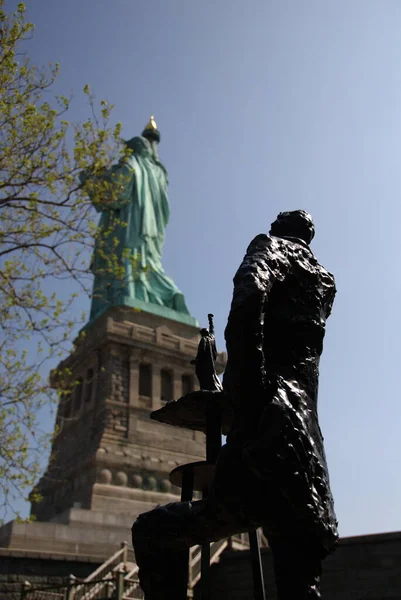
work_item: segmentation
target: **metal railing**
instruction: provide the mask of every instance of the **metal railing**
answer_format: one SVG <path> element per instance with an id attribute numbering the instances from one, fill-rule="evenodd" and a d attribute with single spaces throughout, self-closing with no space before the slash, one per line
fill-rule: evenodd
<path id="1" fill-rule="evenodd" d="M 66 585 L 62 584 L 58 586 L 51 585 L 39 588 L 35 588 L 30 582 L 26 581 L 22 584 L 20 595 L 20 600 L 65 600 L 66 596 Z"/>
<path id="2" fill-rule="evenodd" d="M 21 600 L 65 600 L 65 586 L 55 587 L 54 586 L 41 589 L 35 589 L 29 581 L 25 581 L 22 585 L 21 592 L 20 596 Z"/>
<path id="3" fill-rule="evenodd" d="M 124 577 L 124 592 L 123 599 L 134 598 L 143 598 L 144 596 L 142 589 L 140 586 L 138 578 L 138 573 L 139 569 L 138 565 L 134 564 L 132 568 Z"/>
<path id="4" fill-rule="evenodd" d="M 97 600 L 111 598 L 118 600 L 141 600 L 145 597 L 138 581 L 138 567 L 133 559 L 133 551 L 128 549 L 128 543 L 124 542 L 119 550 L 108 559 L 87 577 L 83 580 L 78 579 L 71 575 L 66 583 L 56 586 L 52 585 L 36 588 L 26 580 L 22 585 L 20 600 Z M 217 562 L 220 556 L 227 547 L 240 550 L 249 548 L 248 534 L 241 534 L 211 543 L 210 548 L 210 564 Z M 188 598 L 192 597 L 194 588 L 201 578 L 201 545 L 191 547 L 190 552 L 188 586 Z"/>
<path id="5" fill-rule="evenodd" d="M 114 577 L 114 570 L 121 565 L 124 566 L 128 560 L 128 542 L 123 542 L 120 549 L 101 565 L 74 589 L 73 600 L 94 600 L 105 597 L 108 597 L 116 590 L 118 577 Z"/>
<path id="6" fill-rule="evenodd" d="M 70 576 L 68 583 L 62 585 L 58 587 L 50 586 L 35 588 L 28 582 L 24 582 L 20 596 L 21 600 L 76 600 L 76 593 L 79 591 L 81 599 L 88 600 L 96 598 L 115 600 L 143 600 L 144 596 L 139 584 L 139 580 L 132 577 L 128 579 L 122 563 L 118 569 L 108 574 L 107 578 L 92 580 L 88 582 L 77 580 L 74 576 Z"/>
<path id="7" fill-rule="evenodd" d="M 201 553 L 202 546 L 195 546 L 190 549 L 189 571 L 188 586 L 189 590 L 192 590 L 201 578 L 201 561 L 202 551 Z M 229 546 L 229 539 L 223 539 L 210 544 L 210 564 L 216 563 L 222 552 Z"/>
<path id="8" fill-rule="evenodd" d="M 29 596 L 24 596 L 24 598 L 29 598 L 29 600 L 64 600 L 65 598 L 65 593 L 63 592 L 61 593 L 43 590 L 32 590 L 29 594 Z"/>

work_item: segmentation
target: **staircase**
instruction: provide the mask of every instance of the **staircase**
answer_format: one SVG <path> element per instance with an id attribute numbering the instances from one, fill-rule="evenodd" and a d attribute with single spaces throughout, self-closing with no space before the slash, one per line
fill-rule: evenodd
<path id="1" fill-rule="evenodd" d="M 124 542 L 119 550 L 109 558 L 84 580 L 78 580 L 71 574 L 68 584 L 60 588 L 34 589 L 30 583 L 25 581 L 21 594 L 21 600 L 143 600 L 144 595 L 138 581 L 138 567 L 135 562 L 133 551 L 128 547 L 128 543 Z M 245 534 L 211 543 L 210 550 L 210 563 L 212 564 L 218 561 L 221 554 L 227 548 L 242 550 L 250 548 Z M 190 549 L 188 588 L 188 599 L 193 598 L 193 592 L 194 588 L 201 578 L 201 546 L 195 546 Z"/>
<path id="2" fill-rule="evenodd" d="M 210 564 L 214 564 L 218 561 L 221 554 L 228 548 L 240 550 L 249 549 L 247 534 L 224 539 L 211 543 L 210 548 Z M 193 546 L 190 550 L 190 552 L 188 586 L 188 598 L 193 597 L 193 590 L 201 577 L 201 546 Z"/>

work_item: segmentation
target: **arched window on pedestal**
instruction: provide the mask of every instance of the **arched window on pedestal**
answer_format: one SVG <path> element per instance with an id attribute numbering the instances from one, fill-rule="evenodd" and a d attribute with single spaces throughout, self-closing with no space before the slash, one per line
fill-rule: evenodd
<path id="1" fill-rule="evenodd" d="M 152 370 L 150 364 L 139 364 L 139 396 L 152 397 Z"/>
<path id="2" fill-rule="evenodd" d="M 77 413 L 80 410 L 82 401 L 83 385 L 83 381 L 81 377 L 77 379 L 73 392 L 74 401 L 73 404 L 73 413 Z"/>
<path id="3" fill-rule="evenodd" d="M 161 369 L 161 400 L 165 402 L 169 402 L 169 401 L 173 400 L 173 377 L 171 371 L 167 369 Z"/>

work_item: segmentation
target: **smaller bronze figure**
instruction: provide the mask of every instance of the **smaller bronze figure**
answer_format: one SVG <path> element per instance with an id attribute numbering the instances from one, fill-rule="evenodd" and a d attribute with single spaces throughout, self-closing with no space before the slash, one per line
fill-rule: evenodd
<path id="1" fill-rule="evenodd" d="M 322 560 L 337 545 L 337 526 L 323 444 L 317 413 L 318 371 L 322 351 L 326 320 L 330 314 L 335 292 L 334 278 L 315 258 L 309 246 L 314 234 L 313 219 L 304 210 L 280 213 L 271 226 L 270 235 L 260 234 L 252 241 L 234 278 L 233 298 L 225 334 L 228 357 L 222 392 L 194 392 L 192 396 L 221 397 L 220 407 L 227 406 L 232 417 L 226 445 L 220 451 L 207 498 L 194 502 L 173 503 L 141 515 L 133 525 L 133 540 L 141 585 L 147 600 L 182 600 L 186 599 L 187 547 L 217 540 L 237 533 L 252 531 L 262 526 L 272 551 L 279 600 L 308 600 L 321 598 L 319 586 Z M 203 367 L 204 353 L 201 349 L 198 368 L 207 385 L 214 381 L 211 370 Z M 213 340 L 208 340 L 209 332 L 203 336 L 205 347 L 213 355 Z"/>
<path id="2" fill-rule="evenodd" d="M 208 313 L 209 329 L 203 328 L 200 330 L 201 338 L 198 348 L 197 357 L 190 363 L 195 365 L 195 372 L 202 390 L 219 391 L 223 390 L 222 384 L 218 378 L 215 368 L 215 364 L 217 357 L 217 353 L 214 330 L 213 314 Z"/>

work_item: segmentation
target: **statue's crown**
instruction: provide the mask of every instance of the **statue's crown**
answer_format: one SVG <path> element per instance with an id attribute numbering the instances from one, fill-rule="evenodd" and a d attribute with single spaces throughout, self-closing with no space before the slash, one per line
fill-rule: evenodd
<path id="1" fill-rule="evenodd" d="M 160 133 L 158 129 L 153 115 L 152 115 L 148 123 L 142 133 L 143 136 L 152 142 L 160 143 Z"/>

